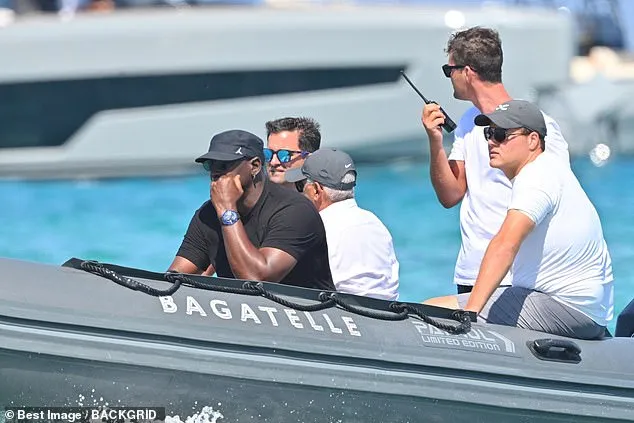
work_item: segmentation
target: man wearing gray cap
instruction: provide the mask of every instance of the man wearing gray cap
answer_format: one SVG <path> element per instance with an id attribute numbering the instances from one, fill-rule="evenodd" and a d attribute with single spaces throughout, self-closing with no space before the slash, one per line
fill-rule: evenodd
<path id="1" fill-rule="evenodd" d="M 501 170 L 512 183 L 511 199 L 506 216 L 499 231 L 492 239 L 486 251 L 472 292 L 455 296 L 434 298 L 425 303 L 454 309 L 461 308 L 478 313 L 480 319 L 490 323 L 513 326 L 584 339 L 599 339 L 604 335 L 607 324 L 613 317 L 613 280 L 611 260 L 603 234 L 599 216 L 569 166 L 545 150 L 546 123 L 538 107 L 526 101 L 512 100 L 498 106 L 492 113 L 476 115 L 475 124 L 484 127 L 483 131 L 488 142 L 490 165 Z M 512 266 L 512 287 L 498 287 Z"/>
<path id="2" fill-rule="evenodd" d="M 208 152 L 195 160 L 210 173 L 210 200 L 205 202 L 194 214 L 181 245 L 169 270 L 184 273 L 203 273 L 209 276 L 215 272 L 218 276 L 250 280 L 275 282 L 318 289 L 334 290 L 329 264 L 325 230 L 319 215 L 310 202 L 297 192 L 271 182 L 265 177 L 263 141 L 254 134 L 239 130 L 230 130 L 215 135 L 211 140 Z"/>
<path id="3" fill-rule="evenodd" d="M 286 180 L 298 184 L 304 182 L 303 193 L 318 209 L 326 230 L 330 265 L 334 283 L 338 291 L 359 295 L 389 300 L 398 300 L 399 272 L 399 264 L 396 258 L 390 233 L 380 220 L 372 213 L 359 207 L 354 198 L 354 190 L 357 175 L 354 163 L 349 155 L 342 151 L 334 149 L 322 148 L 309 155 L 301 168 L 286 170 Z"/>

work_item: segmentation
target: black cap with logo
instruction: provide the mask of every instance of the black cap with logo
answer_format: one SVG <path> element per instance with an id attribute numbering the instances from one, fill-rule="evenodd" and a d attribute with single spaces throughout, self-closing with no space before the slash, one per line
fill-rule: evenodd
<path id="1" fill-rule="evenodd" d="M 248 158 L 259 157 L 264 163 L 264 143 L 259 137 L 249 132 L 241 130 L 230 130 L 214 135 L 211 139 L 208 152 L 194 160 L 198 163 L 203 163 L 208 160 L 230 161 Z"/>

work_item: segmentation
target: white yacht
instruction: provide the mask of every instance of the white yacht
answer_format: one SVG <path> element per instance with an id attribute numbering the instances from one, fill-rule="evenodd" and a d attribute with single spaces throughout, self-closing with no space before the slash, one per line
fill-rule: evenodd
<path id="1" fill-rule="evenodd" d="M 28 16 L 0 30 L 0 178 L 84 178 L 184 174 L 194 170 L 194 158 L 206 150 L 213 133 L 237 127 L 265 137 L 265 121 L 285 116 L 310 116 L 322 123 L 323 145 L 346 149 L 358 160 L 383 160 L 425 153 L 427 144 L 420 120 L 422 101 L 400 76 L 402 68 L 428 98 L 438 101 L 456 121 L 468 104 L 453 99 L 451 85 L 441 72 L 448 35 L 457 28 L 480 24 L 497 28 L 501 33 L 505 54 L 503 80 L 514 97 L 529 99 L 537 87 L 557 85 L 568 80 L 570 59 L 575 55 L 574 26 L 568 13 L 530 8 L 482 6 L 458 8 L 423 6 L 302 5 L 278 7 L 204 7 L 181 9 L 130 10 L 80 15 L 66 22 L 54 16 Z"/>

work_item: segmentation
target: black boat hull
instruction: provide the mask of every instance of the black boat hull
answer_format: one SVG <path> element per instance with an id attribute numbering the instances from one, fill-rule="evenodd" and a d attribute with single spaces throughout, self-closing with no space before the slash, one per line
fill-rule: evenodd
<path id="1" fill-rule="evenodd" d="M 168 416 L 190 417 L 209 406 L 224 416 L 219 422 L 479 422 L 609 422 L 634 421 L 634 344 L 631 339 L 619 338 L 602 341 L 575 341 L 582 351 L 580 361 L 552 361 L 537 357 L 528 347 L 536 340 L 546 338 L 545 334 L 505 327 L 474 324 L 468 334 L 453 335 L 414 318 L 393 322 L 368 318 L 336 308 L 311 313 L 295 312 L 261 297 L 215 292 L 184 286 L 172 295 L 160 299 L 120 287 L 104 278 L 74 269 L 1 261 L 0 265 L 13 282 L 5 278 L 0 306 L 0 399 L 5 406 L 165 406 Z M 294 288 L 271 286 L 289 299 L 299 291 Z M 356 298 L 359 306 L 381 306 L 386 302 Z M 308 291 L 304 298 L 296 295 L 295 300 L 305 303 L 316 294 Z"/>

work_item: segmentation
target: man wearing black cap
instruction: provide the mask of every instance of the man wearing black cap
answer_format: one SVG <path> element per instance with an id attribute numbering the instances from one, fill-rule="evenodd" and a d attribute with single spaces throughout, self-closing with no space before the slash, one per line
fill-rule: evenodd
<path id="1" fill-rule="evenodd" d="M 599 216 L 569 166 L 551 153 L 545 151 L 547 127 L 543 115 L 537 106 L 525 101 L 513 100 L 501 104 L 491 113 L 477 115 L 474 121 L 476 125 L 482 126 L 488 145 L 490 165 L 501 170 L 512 182 L 511 198 L 506 217 L 500 229 L 490 242 L 485 254 L 472 292 L 455 296 L 434 298 L 425 303 L 454 309 L 461 308 L 478 313 L 481 319 L 490 323 L 514 326 L 583 339 L 598 339 L 604 335 L 606 326 L 613 316 L 613 280 L 611 260 L 603 234 Z M 512 266 L 512 286 L 497 288 Z"/>
<path id="2" fill-rule="evenodd" d="M 286 169 L 286 181 L 296 183 L 305 182 L 303 189 L 304 195 L 311 200 L 318 210 L 326 229 L 330 265 L 334 283 L 338 291 L 388 300 L 397 300 L 399 283 L 399 263 L 396 258 L 390 233 L 380 220 L 372 213 L 359 207 L 354 198 L 354 188 L 356 184 L 356 169 L 350 156 L 341 150 L 322 148 L 309 155 L 301 168 Z"/>
<path id="3" fill-rule="evenodd" d="M 217 134 L 211 140 L 208 153 L 195 160 L 211 173 L 211 200 L 204 203 L 195 213 L 175 258 L 169 269 L 180 273 L 201 273 L 248 280 L 267 281 L 319 289 L 334 290 L 328 259 L 328 252 L 324 227 L 319 215 L 309 201 L 295 191 L 286 189 L 268 181 L 263 170 L 264 159 L 263 141 L 255 135 L 242 130 L 232 130 Z"/>

